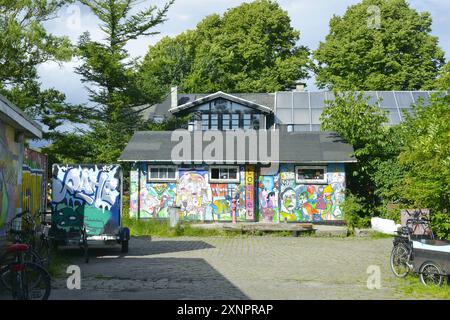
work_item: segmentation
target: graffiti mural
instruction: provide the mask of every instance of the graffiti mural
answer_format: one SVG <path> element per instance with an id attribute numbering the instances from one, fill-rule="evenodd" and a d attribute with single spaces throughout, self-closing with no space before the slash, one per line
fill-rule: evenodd
<path id="1" fill-rule="evenodd" d="M 278 182 L 278 176 L 259 176 L 259 190 L 258 194 L 259 204 L 259 220 L 263 222 L 279 222 L 278 194 L 278 189 L 279 191 Z"/>
<path id="2" fill-rule="evenodd" d="M 328 184 L 324 185 L 318 184 L 297 184 L 295 179 L 294 166 L 290 165 L 285 165 L 280 167 L 280 220 L 283 221 L 293 222 L 335 220 L 341 220 L 343 216 L 340 205 L 341 206 L 345 198 L 345 175 L 342 167 L 337 167 L 329 166 L 327 176 L 327 180 Z"/>
<path id="3" fill-rule="evenodd" d="M 139 198 L 139 185 L 138 187 L 139 181 L 138 182 L 139 176 L 139 172 L 137 168 L 133 168 L 130 172 L 130 200 L 129 213 L 130 217 L 135 218 L 139 217 L 138 216 L 139 202 L 138 204 Z"/>
<path id="4" fill-rule="evenodd" d="M 218 221 L 232 221 L 233 215 L 232 208 L 232 204 L 234 200 L 236 203 L 236 221 L 246 221 L 245 194 L 245 186 L 238 184 L 211 184 L 212 195 L 213 199 L 211 206 L 214 215 L 213 220 Z"/>
<path id="5" fill-rule="evenodd" d="M 135 217 L 144 218 L 169 218 L 168 210 L 171 206 L 175 206 L 179 207 L 184 219 L 195 221 L 232 221 L 232 202 L 236 201 L 236 219 L 239 221 L 246 221 L 245 174 L 244 166 L 240 168 L 241 179 L 242 183 L 218 184 L 208 182 L 209 169 L 204 167 L 190 168 L 182 168 L 178 169 L 178 177 L 177 181 L 171 182 L 148 182 L 147 170 L 144 165 L 131 172 L 130 181 L 130 214 Z"/>
<path id="6" fill-rule="evenodd" d="M 21 143 L 16 143 L 14 139 L 15 135 L 15 130 L 11 127 L 0 122 L 0 234 L 2 234 L 4 224 L 10 220 L 16 212 L 16 209 L 20 208 L 21 172 L 21 167 L 23 159 L 23 147 Z"/>
<path id="7" fill-rule="evenodd" d="M 176 183 L 160 183 L 158 184 L 146 184 L 145 188 L 141 189 L 140 195 L 140 199 L 142 208 L 141 213 L 141 218 L 169 218 L 168 208 L 174 204 L 175 199 L 175 195 Z"/>
<path id="8" fill-rule="evenodd" d="M 130 213 L 141 218 L 168 218 L 168 208 L 174 205 L 178 206 L 184 218 L 188 220 L 207 221 L 232 221 L 233 217 L 232 211 L 233 203 L 236 203 L 236 221 L 255 221 L 255 213 L 259 214 L 256 220 L 263 222 L 299 222 L 343 219 L 341 207 L 345 197 L 345 177 L 343 165 L 327 165 L 327 184 L 297 184 L 293 165 L 281 165 L 278 174 L 257 177 L 257 197 L 254 188 L 255 172 L 253 166 L 240 166 L 240 183 L 208 183 L 209 167 L 185 168 L 178 169 L 178 181 L 165 183 L 148 182 L 146 164 L 144 164 L 132 172 L 130 181 Z M 258 211 L 254 210 L 255 204 Z"/>
<path id="9" fill-rule="evenodd" d="M 24 154 L 24 161 L 22 171 L 22 208 L 29 211 L 33 214 L 37 214 L 46 210 L 46 201 L 47 179 L 47 156 L 31 149 L 25 147 Z"/>
<path id="10" fill-rule="evenodd" d="M 116 234 L 120 225 L 122 173 L 120 166 L 114 165 L 75 165 L 71 166 L 57 165 L 53 165 L 52 198 L 53 223 L 57 224 L 59 229 L 63 229 L 67 231 L 78 228 L 83 220 L 86 227 L 89 236 L 105 234 Z"/>
<path id="11" fill-rule="evenodd" d="M 212 194 L 211 189 L 208 183 L 208 170 L 179 170 L 179 178 L 176 187 L 176 203 L 184 214 L 185 219 L 190 220 L 212 220 L 212 210 L 208 209 L 212 201 Z"/>
<path id="12" fill-rule="evenodd" d="M 254 192 L 255 194 L 254 185 L 254 167 L 252 166 L 248 166 L 246 167 L 245 176 L 245 197 L 246 219 L 249 220 L 254 220 Z"/>

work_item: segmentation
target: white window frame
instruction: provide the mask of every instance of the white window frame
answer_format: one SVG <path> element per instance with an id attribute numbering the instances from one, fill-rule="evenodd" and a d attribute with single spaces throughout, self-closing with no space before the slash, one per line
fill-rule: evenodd
<path id="1" fill-rule="evenodd" d="M 319 165 L 304 165 L 300 166 L 295 166 L 295 172 L 296 182 L 299 184 L 326 184 L 328 183 L 327 174 L 327 166 Z M 323 170 L 324 174 L 324 179 L 317 180 L 315 179 L 300 179 L 298 175 L 298 169 L 316 169 Z"/>
<path id="2" fill-rule="evenodd" d="M 223 166 L 210 166 L 209 169 L 209 183 L 225 183 L 223 184 L 232 183 L 240 183 L 240 170 L 239 166 L 221 165 Z M 235 179 L 213 179 L 212 176 L 212 170 L 215 169 L 224 169 L 222 168 L 232 169 L 236 169 L 237 174 Z"/>
<path id="3" fill-rule="evenodd" d="M 177 166 L 171 165 L 148 165 L 147 177 L 147 181 L 150 182 L 176 182 L 178 179 L 178 173 Z M 159 169 L 164 168 L 168 169 L 170 168 L 174 169 L 175 174 L 175 178 L 151 178 L 151 170 L 152 168 Z"/>

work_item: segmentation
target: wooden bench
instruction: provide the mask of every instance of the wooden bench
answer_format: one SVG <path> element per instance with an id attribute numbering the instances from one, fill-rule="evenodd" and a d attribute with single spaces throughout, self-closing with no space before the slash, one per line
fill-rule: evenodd
<path id="1" fill-rule="evenodd" d="M 247 223 L 242 223 L 232 224 L 226 223 L 228 224 L 222 226 L 224 230 L 237 231 L 241 231 L 242 233 L 249 232 L 281 232 L 286 231 L 291 232 L 294 237 L 298 237 L 302 232 L 314 232 L 313 224 L 309 223 Z"/>

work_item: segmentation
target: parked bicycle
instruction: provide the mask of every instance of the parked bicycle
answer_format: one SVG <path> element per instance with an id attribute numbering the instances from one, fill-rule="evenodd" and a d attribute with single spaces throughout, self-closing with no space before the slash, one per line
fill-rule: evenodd
<path id="1" fill-rule="evenodd" d="M 26 243 L 21 243 L 19 238 L 15 237 L 15 242 L 7 247 L 5 252 L 0 259 L 0 285 L 10 292 L 12 299 L 19 300 L 45 300 L 49 297 L 51 289 L 51 284 L 50 275 L 44 267 L 38 263 L 42 261 L 35 251 Z M 13 233 L 16 235 L 19 233 Z"/>
<path id="2" fill-rule="evenodd" d="M 390 262 L 391 269 L 396 277 L 403 278 L 412 272 L 419 274 L 420 280 L 424 285 L 442 285 L 445 278 L 449 276 L 450 272 L 450 241 L 442 240 L 435 240 L 434 235 L 431 229 L 429 220 L 420 216 L 420 212 L 416 212 L 412 218 L 407 220 L 406 225 L 400 228 L 398 232 L 399 235 L 395 237 L 393 243 L 394 245 L 391 253 Z M 420 226 L 422 230 L 423 235 L 416 235 L 414 231 Z"/>
<path id="3" fill-rule="evenodd" d="M 28 249 L 25 253 L 25 260 L 37 263 L 45 268 L 48 268 L 50 263 L 50 240 L 48 235 L 50 227 L 50 224 L 31 214 L 27 210 L 14 216 L 8 224 L 7 227 L 9 239 L 12 243 L 23 243 L 28 245 Z M 3 255 L 2 260 L 7 260 L 10 253 L 7 252 Z"/>

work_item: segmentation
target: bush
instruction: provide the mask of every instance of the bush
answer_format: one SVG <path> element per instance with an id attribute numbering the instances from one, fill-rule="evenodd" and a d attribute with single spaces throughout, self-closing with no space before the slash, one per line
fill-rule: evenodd
<path id="1" fill-rule="evenodd" d="M 369 226 L 370 220 L 370 215 L 368 211 L 364 205 L 364 200 L 356 196 L 351 193 L 348 193 L 344 202 L 342 206 L 342 209 L 344 213 L 344 218 L 350 231 L 353 232 L 355 228 L 360 228 Z"/>
<path id="2" fill-rule="evenodd" d="M 450 240 L 450 214 L 446 213 L 435 213 L 433 214 L 432 215 L 432 222 L 431 220 L 432 229 L 435 235 L 440 239 L 446 239 Z"/>

